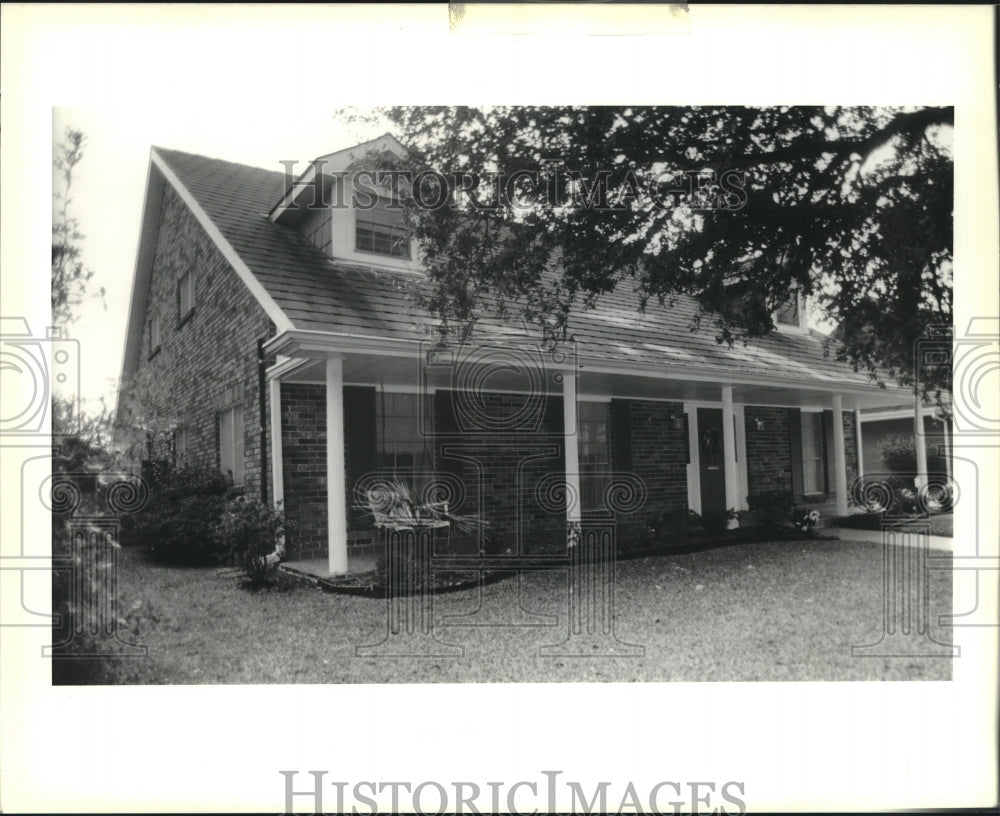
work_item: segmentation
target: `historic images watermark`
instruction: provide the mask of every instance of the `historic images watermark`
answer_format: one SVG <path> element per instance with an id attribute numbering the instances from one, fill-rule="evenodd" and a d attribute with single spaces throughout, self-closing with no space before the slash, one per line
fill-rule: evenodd
<path id="1" fill-rule="evenodd" d="M 284 792 L 284 813 L 327 812 L 366 814 L 411 812 L 472 814 L 508 812 L 516 814 L 563 813 L 635 813 L 640 814 L 691 813 L 742 814 L 747 812 L 745 782 L 736 780 L 718 781 L 684 781 L 664 780 L 649 784 L 598 782 L 581 782 L 563 778 L 563 770 L 542 770 L 538 778 L 512 781 L 387 781 L 365 780 L 353 782 L 327 778 L 327 770 L 308 770 L 309 778 L 296 781 L 300 771 L 281 770 Z"/>
<path id="2" fill-rule="evenodd" d="M 676 209 L 737 211 L 747 204 L 745 172 L 740 170 L 636 171 L 630 168 L 619 174 L 606 168 L 589 175 L 565 167 L 561 160 L 544 161 L 539 168 L 523 168 L 506 175 L 473 173 L 464 171 L 442 172 L 434 170 L 370 169 L 335 170 L 322 158 L 311 161 L 305 174 L 296 175 L 297 160 L 281 160 L 285 173 L 285 190 L 297 195 L 310 189 L 303 203 L 293 200 L 288 208 L 371 210 L 384 204 L 386 209 L 402 211 L 401 198 L 407 198 L 419 210 L 453 209 L 473 212 L 522 211 L 538 208 L 602 211 Z"/>

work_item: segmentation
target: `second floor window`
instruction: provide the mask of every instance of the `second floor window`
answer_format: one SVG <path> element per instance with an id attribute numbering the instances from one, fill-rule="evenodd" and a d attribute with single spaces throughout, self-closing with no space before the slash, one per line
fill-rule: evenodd
<path id="1" fill-rule="evenodd" d="M 151 355 L 157 351 L 161 344 L 161 325 L 159 315 L 153 315 L 150 320 L 149 327 L 149 354 Z"/>
<path id="2" fill-rule="evenodd" d="M 780 325 L 785 325 L 798 327 L 800 324 L 800 309 L 799 296 L 797 292 L 793 292 L 787 301 L 776 311 L 775 316 L 776 323 Z"/>
<path id="3" fill-rule="evenodd" d="M 404 225 L 401 212 L 395 212 L 377 207 L 370 210 L 357 210 L 356 215 L 356 250 L 397 258 L 410 259 L 410 241 Z"/>
<path id="4" fill-rule="evenodd" d="M 178 280 L 178 289 L 179 319 L 184 320 L 194 308 L 194 279 L 192 274 L 189 270 Z"/>

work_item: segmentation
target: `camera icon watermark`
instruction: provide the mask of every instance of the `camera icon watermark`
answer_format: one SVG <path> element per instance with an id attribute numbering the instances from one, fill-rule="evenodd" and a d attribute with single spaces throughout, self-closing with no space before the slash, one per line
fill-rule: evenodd
<path id="1" fill-rule="evenodd" d="M 970 320 L 964 332 L 959 336 L 948 326 L 934 327 L 927 338 L 920 338 L 915 345 L 914 367 L 918 388 L 927 383 L 947 381 L 949 372 L 952 386 L 951 406 L 953 434 L 957 437 L 991 437 L 1000 441 L 1000 322 L 1000 318 L 977 317 Z"/>
<path id="2" fill-rule="evenodd" d="M 74 408 L 69 419 L 79 422 L 80 368 L 80 350 L 78 341 L 65 338 L 57 327 L 48 327 L 43 337 L 33 336 L 27 321 L 19 317 L 0 317 L 0 390 L 3 394 L 0 412 L 0 445 L 5 441 L 22 441 L 26 437 L 47 435 L 53 389 L 57 390 Z"/>

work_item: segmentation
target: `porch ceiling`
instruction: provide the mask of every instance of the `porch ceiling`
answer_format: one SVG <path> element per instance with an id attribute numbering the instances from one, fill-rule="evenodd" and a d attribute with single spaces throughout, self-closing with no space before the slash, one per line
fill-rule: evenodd
<path id="1" fill-rule="evenodd" d="M 721 387 L 730 384 L 734 389 L 734 402 L 749 405 L 768 405 L 792 407 L 829 407 L 834 394 L 842 394 L 844 410 L 896 406 L 905 403 L 909 392 L 903 389 L 828 383 L 739 382 L 735 380 L 691 380 L 688 372 L 651 371 L 638 374 L 594 369 L 583 360 L 578 369 L 578 394 L 582 397 L 608 398 L 612 397 L 677 401 L 721 402 Z M 466 389 L 521 392 L 540 390 L 554 394 L 562 393 L 561 376 L 556 366 L 540 364 L 516 353 L 507 356 L 491 354 L 472 364 L 467 361 L 458 364 L 445 360 L 425 366 L 421 358 L 358 353 L 344 355 L 343 369 L 345 385 L 383 385 L 407 390 Z M 283 382 L 324 384 L 324 360 L 303 361 L 301 366 L 280 376 Z"/>

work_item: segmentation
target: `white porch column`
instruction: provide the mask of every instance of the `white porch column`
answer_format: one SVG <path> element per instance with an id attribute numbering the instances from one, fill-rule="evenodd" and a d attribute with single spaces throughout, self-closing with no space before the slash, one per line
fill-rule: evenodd
<path id="1" fill-rule="evenodd" d="M 843 422 L 843 400 L 841 395 L 837 394 L 832 397 L 833 431 L 835 474 L 835 491 L 837 512 L 841 517 L 848 513 L 846 458 Z"/>
<path id="2" fill-rule="evenodd" d="M 563 405 L 565 470 L 567 486 L 567 501 L 566 514 L 568 523 L 580 522 L 582 501 L 580 479 L 577 416 L 577 374 L 575 369 L 567 369 L 562 372 L 563 376 Z"/>
<path id="3" fill-rule="evenodd" d="M 857 468 L 858 478 L 861 478 L 864 474 L 863 447 L 861 412 L 860 408 L 855 410 L 855 426 L 856 442 Z"/>
<path id="4" fill-rule="evenodd" d="M 283 446 L 281 428 L 281 405 L 280 380 L 276 377 L 269 381 L 270 407 L 271 463 L 273 503 L 277 508 L 283 501 Z"/>
<path id="5" fill-rule="evenodd" d="M 738 465 L 736 458 L 735 413 L 733 403 L 733 387 L 722 387 L 722 411 L 724 470 L 726 501 L 726 509 L 740 510 L 743 503 L 740 494 L 740 485 Z M 728 524 L 729 529 L 733 529 L 739 526 L 738 520 L 732 518 Z"/>
<path id="6" fill-rule="evenodd" d="M 925 431 L 923 417 L 922 401 L 919 391 L 915 390 L 914 399 L 914 428 L 917 474 L 915 481 L 915 485 L 918 489 L 927 484 L 927 460 Z"/>
<path id="7" fill-rule="evenodd" d="M 341 358 L 328 358 L 325 366 L 326 396 L 327 462 L 328 569 L 331 574 L 343 574 L 347 572 L 347 517 L 345 471 L 345 434 L 343 404 L 343 362 Z"/>

